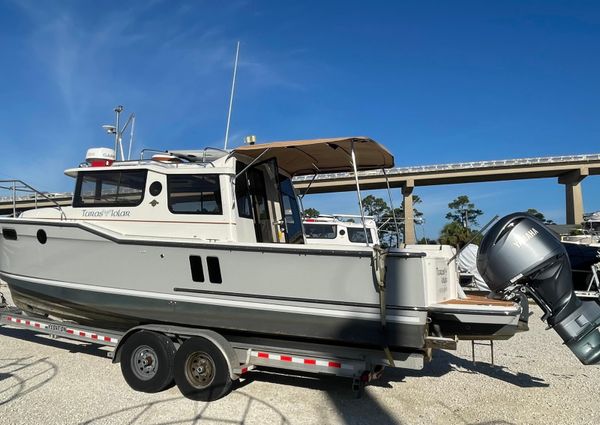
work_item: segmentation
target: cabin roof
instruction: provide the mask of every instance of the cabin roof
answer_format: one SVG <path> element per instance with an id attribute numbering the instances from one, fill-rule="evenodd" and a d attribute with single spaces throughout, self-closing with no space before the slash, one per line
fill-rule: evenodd
<path id="1" fill-rule="evenodd" d="M 394 159 L 392 154 L 384 147 L 370 138 L 364 137 L 343 137 L 337 138 L 285 141 L 243 146 L 232 150 L 235 157 L 243 156 L 255 159 L 259 157 L 261 161 L 272 159 L 276 159 L 279 167 L 292 176 L 308 174 L 352 171 L 351 152 L 352 145 L 354 145 L 358 171 L 394 167 Z"/>

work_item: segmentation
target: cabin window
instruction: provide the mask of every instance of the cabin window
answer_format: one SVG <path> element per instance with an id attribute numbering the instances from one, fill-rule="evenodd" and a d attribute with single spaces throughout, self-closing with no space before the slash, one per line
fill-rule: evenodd
<path id="1" fill-rule="evenodd" d="M 238 209 L 238 213 L 240 217 L 253 219 L 251 198 L 248 181 L 248 173 L 246 172 L 241 175 L 235 180 L 235 186 L 236 204 Z M 236 164 L 236 175 L 242 172 L 246 165 L 238 161 Z"/>
<path id="2" fill-rule="evenodd" d="M 331 224 L 322 224 L 304 223 L 304 230 L 307 238 L 322 239 L 335 239 L 337 232 L 337 225 Z"/>
<path id="3" fill-rule="evenodd" d="M 222 206 L 220 188 L 219 175 L 215 174 L 198 174 L 194 175 L 167 175 L 168 203 L 169 210 L 173 213 L 178 214 L 214 214 L 218 215 L 222 214 Z"/>
<path id="4" fill-rule="evenodd" d="M 2 228 L 2 234 L 5 239 L 12 240 L 17 240 L 17 233 L 15 229 L 9 228 Z"/>
<path id="5" fill-rule="evenodd" d="M 350 241 L 350 242 L 359 243 L 365 243 L 365 232 L 363 228 L 347 228 L 348 233 L 348 237 Z M 367 229 L 368 243 L 373 243 L 373 240 L 372 235 L 370 229 Z"/>
<path id="6" fill-rule="evenodd" d="M 304 243 L 303 233 L 303 229 L 300 211 L 294 189 L 290 179 L 282 175 L 279 176 L 280 184 L 280 189 L 281 195 L 286 237 L 286 241 L 289 243 Z"/>
<path id="7" fill-rule="evenodd" d="M 73 204 L 74 207 L 98 207 L 121 206 L 137 206 L 142 202 L 144 195 L 147 174 L 147 170 L 132 170 L 110 171 L 79 172 L 77 180 Z"/>

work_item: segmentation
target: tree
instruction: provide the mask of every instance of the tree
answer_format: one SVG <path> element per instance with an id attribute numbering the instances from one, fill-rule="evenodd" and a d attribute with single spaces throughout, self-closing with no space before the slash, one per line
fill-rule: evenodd
<path id="1" fill-rule="evenodd" d="M 390 208 L 382 198 L 378 198 L 372 195 L 368 195 L 361 200 L 363 211 L 366 216 L 372 216 L 376 222 L 380 243 L 385 246 L 391 246 L 396 244 L 396 238 L 392 236 L 393 232 L 390 228 L 394 227 L 387 216 L 391 214 Z"/>
<path id="2" fill-rule="evenodd" d="M 368 195 L 362 199 L 363 210 L 366 216 L 374 216 L 378 229 L 379 238 L 383 246 L 394 246 L 398 243 L 396 230 L 397 228 L 403 236 L 404 210 L 404 201 L 400 208 L 394 208 L 393 212 L 386 202 L 382 198 L 378 198 L 372 195 Z M 424 214 L 413 207 L 413 213 L 415 218 L 421 218 Z M 418 195 L 413 195 L 413 205 L 423 202 Z M 395 216 L 396 222 L 393 221 Z"/>
<path id="3" fill-rule="evenodd" d="M 446 224 L 443 228 L 440 235 L 440 240 L 439 238 L 441 244 L 450 245 L 460 248 L 466 244 L 472 239 L 476 232 L 469 229 L 464 226 L 459 222 L 453 221 Z M 480 242 L 481 236 L 479 238 L 475 238 L 472 242 L 477 244 Z"/>
<path id="4" fill-rule="evenodd" d="M 319 216 L 320 214 L 320 212 L 316 209 L 312 208 L 308 208 L 304 210 L 304 216 L 308 218 L 315 218 Z"/>
<path id="5" fill-rule="evenodd" d="M 446 214 L 446 219 L 450 220 L 453 222 L 460 223 L 467 229 L 473 225 L 477 226 L 478 224 L 477 218 L 483 214 L 483 210 L 476 209 L 474 204 L 470 202 L 469 198 L 465 195 L 460 195 L 447 205 L 452 210 Z"/>
<path id="6" fill-rule="evenodd" d="M 544 214 L 533 208 L 531 208 L 526 211 L 526 213 L 531 215 L 545 224 L 554 224 L 556 223 L 552 220 L 548 219 L 545 218 Z"/>
<path id="7" fill-rule="evenodd" d="M 377 218 L 381 218 L 385 213 L 389 212 L 389 207 L 385 201 L 381 198 L 377 198 L 373 195 L 369 195 L 363 198 L 362 203 L 363 210 L 365 215 L 372 216 Z"/>

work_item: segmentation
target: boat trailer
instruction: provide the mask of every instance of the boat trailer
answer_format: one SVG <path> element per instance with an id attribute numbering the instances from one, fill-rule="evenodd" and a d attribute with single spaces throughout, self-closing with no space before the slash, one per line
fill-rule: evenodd
<path id="1" fill-rule="evenodd" d="M 140 337 L 163 338 L 173 341 L 175 355 L 192 342 L 204 344 L 204 351 L 219 350 L 213 357 L 198 357 L 184 363 L 187 367 L 182 373 L 187 373 L 188 380 L 197 384 L 192 390 L 186 392 L 179 386 L 185 396 L 194 400 L 211 401 L 225 396 L 231 389 L 230 385 L 210 391 L 211 384 L 220 380 L 229 384 L 240 379 L 250 379 L 249 372 L 265 367 L 289 371 L 337 376 L 352 379 L 352 389 L 356 398 L 361 396 L 366 385 L 371 381 L 379 378 L 389 361 L 381 350 L 377 350 L 293 341 L 284 341 L 253 338 L 227 338 L 212 330 L 156 324 L 136 327 L 124 332 L 97 328 L 46 318 L 28 316 L 17 308 L 7 306 L 3 297 L 0 306 L 0 326 L 12 326 L 57 338 L 64 338 L 112 348 L 106 355 L 115 363 L 120 363 L 124 378 L 133 389 L 146 392 L 158 392 L 171 386 L 172 379 L 158 390 L 141 385 L 158 372 L 152 366 L 161 363 L 156 350 L 131 349 L 130 345 L 133 340 Z M 430 357 L 431 349 L 423 352 L 393 352 L 394 367 L 417 370 L 422 369 L 426 358 Z M 177 383 L 177 360 L 174 371 Z M 225 362 L 218 362 L 220 356 Z"/>

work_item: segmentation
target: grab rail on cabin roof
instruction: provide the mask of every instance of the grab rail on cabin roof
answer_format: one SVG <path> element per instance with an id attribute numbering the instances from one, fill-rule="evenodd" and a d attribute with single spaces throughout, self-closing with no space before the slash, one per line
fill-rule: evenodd
<path id="1" fill-rule="evenodd" d="M 147 152 L 171 155 L 177 158 L 184 160 L 191 163 L 202 164 L 208 164 L 214 166 L 213 161 L 207 161 L 207 151 L 213 151 L 222 152 L 229 155 L 230 151 L 224 149 L 211 147 L 206 147 L 202 149 L 194 151 L 195 150 L 184 151 L 186 150 L 161 150 L 150 148 L 145 148 L 140 151 L 140 161 L 147 160 L 154 160 L 151 158 L 145 160 L 144 155 Z M 189 154 L 201 152 L 201 157 L 195 157 L 200 159 L 198 160 L 191 159 L 191 156 Z"/>
<path id="2" fill-rule="evenodd" d="M 45 193 L 40 191 L 20 180 L 12 179 L 0 180 L 0 190 L 7 190 L 11 192 L 11 196 L 8 198 L 12 200 L 13 212 L 13 217 L 17 217 L 17 193 L 24 193 L 33 194 L 34 209 L 37 209 L 38 195 L 55 205 L 61 215 L 61 220 L 66 220 L 66 216 L 60 204 L 54 199 Z"/>

